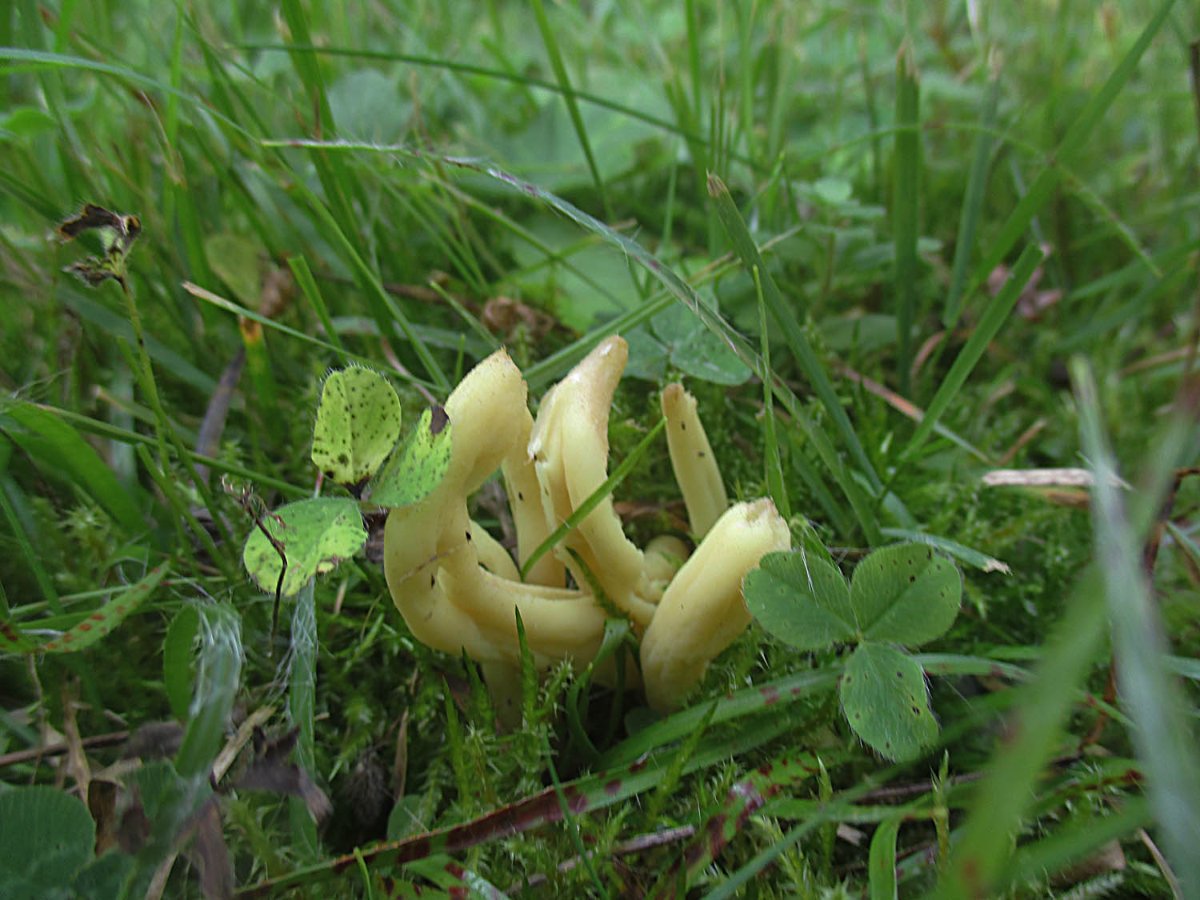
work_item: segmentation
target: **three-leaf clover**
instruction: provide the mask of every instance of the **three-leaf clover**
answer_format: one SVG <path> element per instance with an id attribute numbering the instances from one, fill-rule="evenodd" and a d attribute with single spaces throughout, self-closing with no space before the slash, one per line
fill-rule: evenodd
<path id="1" fill-rule="evenodd" d="M 951 627 L 961 603 L 962 579 L 954 564 L 925 545 L 909 543 L 877 549 L 859 563 L 849 584 L 833 564 L 800 551 L 770 554 L 746 578 L 744 596 L 751 612 L 768 633 L 798 649 L 816 651 L 838 644 L 857 644 L 847 661 L 839 687 L 842 709 L 855 733 L 879 754 L 893 760 L 911 760 L 936 739 L 938 727 L 930 708 L 923 668 L 901 646 L 917 646 L 941 636 Z"/>
<path id="2" fill-rule="evenodd" d="M 395 449 L 401 430 L 401 409 L 398 395 L 384 376 L 361 366 L 332 371 L 326 378 L 316 414 L 311 460 L 327 478 L 346 488 L 355 497 L 322 497 L 294 502 L 257 518 L 243 549 L 243 564 L 261 589 L 277 593 L 275 597 L 296 595 L 312 577 L 327 572 L 360 550 L 368 537 L 357 496 L 368 495 L 373 506 L 398 507 L 418 502 L 437 486 L 449 465 L 451 426 L 440 407 L 425 412 L 407 442 Z"/>

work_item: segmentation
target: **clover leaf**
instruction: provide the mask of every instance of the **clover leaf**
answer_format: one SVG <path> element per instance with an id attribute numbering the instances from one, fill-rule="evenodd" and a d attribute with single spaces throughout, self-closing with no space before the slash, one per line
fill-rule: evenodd
<path id="1" fill-rule="evenodd" d="M 296 595 L 313 576 L 332 570 L 340 561 L 354 556 L 366 542 L 367 534 L 357 502 L 351 499 L 333 498 L 316 498 L 288 504 L 262 517 L 261 524 L 270 534 L 270 540 L 259 527 L 250 531 L 243 552 L 243 565 L 262 590 L 288 597 Z"/>
<path id="2" fill-rule="evenodd" d="M 938 728 L 930 708 L 922 667 L 898 645 L 917 646 L 939 637 L 950 628 L 961 604 L 962 578 L 954 564 L 923 544 L 905 543 L 875 550 L 860 562 L 849 585 L 835 565 L 801 551 L 769 554 L 745 580 L 744 594 L 748 608 L 763 628 L 776 638 L 800 650 L 815 651 L 849 643 L 858 645 L 848 658 L 839 688 L 843 712 L 854 732 L 880 755 L 897 760 L 912 759 L 937 738 Z"/>
<path id="3" fill-rule="evenodd" d="M 375 504 L 386 507 L 400 507 L 415 503 L 427 496 L 441 481 L 449 466 L 452 448 L 452 425 L 441 406 L 424 412 L 412 434 L 402 448 L 398 449 L 370 485 L 369 498 Z"/>
<path id="4" fill-rule="evenodd" d="M 395 391 L 382 375 L 364 367 L 351 367 L 329 373 L 324 383 L 315 421 L 311 457 L 318 469 L 335 482 L 349 486 L 358 485 L 374 474 L 391 452 L 400 434 L 401 406 Z"/>
<path id="5" fill-rule="evenodd" d="M 930 708 L 924 673 L 919 663 L 906 653 L 889 645 L 868 642 L 860 645 L 848 659 L 839 689 L 843 711 L 856 734 L 883 756 L 898 760 L 912 759 L 937 738 L 938 726 Z"/>

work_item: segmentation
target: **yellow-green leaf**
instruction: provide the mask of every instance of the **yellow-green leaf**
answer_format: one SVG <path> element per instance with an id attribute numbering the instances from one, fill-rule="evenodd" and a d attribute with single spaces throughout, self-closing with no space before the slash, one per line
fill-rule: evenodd
<path id="1" fill-rule="evenodd" d="M 361 366 L 331 372 L 324 383 L 315 423 L 311 458 L 314 464 L 330 479 L 342 485 L 357 485 L 373 475 L 391 452 L 400 434 L 401 408 L 396 392 L 382 375 Z"/>
<path id="2" fill-rule="evenodd" d="M 288 504 L 264 516 L 261 522 L 279 546 L 279 551 L 257 526 L 249 533 L 243 552 L 243 562 L 248 572 L 262 590 L 273 594 L 281 583 L 280 596 L 295 596 L 313 576 L 330 571 L 341 561 L 353 557 L 366 542 L 367 534 L 356 500 L 336 498 L 317 498 Z M 286 570 L 279 554 L 280 549 L 286 558 Z M 280 583 L 281 568 L 285 575 Z"/>

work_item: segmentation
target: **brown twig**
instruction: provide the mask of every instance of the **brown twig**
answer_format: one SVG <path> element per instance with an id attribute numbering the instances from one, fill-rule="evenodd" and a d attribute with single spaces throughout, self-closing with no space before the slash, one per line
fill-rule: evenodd
<path id="1" fill-rule="evenodd" d="M 72 748 L 68 741 L 54 744 L 15 751 L 0 755 L 0 768 L 68 753 Z M 79 744 L 83 749 L 99 749 L 121 745 L 129 738 L 130 732 L 126 730 L 81 738 Z"/>
<path id="2" fill-rule="evenodd" d="M 83 744 L 76 716 L 77 702 L 71 691 L 72 683 L 69 679 L 63 683 L 61 690 L 61 699 L 63 711 L 63 732 L 68 748 L 66 770 L 68 775 L 74 779 L 80 798 L 87 798 L 92 777 L 91 770 Z"/>
<path id="3" fill-rule="evenodd" d="M 1195 352 L 1194 343 L 1188 346 L 1145 357 L 1127 365 L 1118 370 L 1118 376 L 1124 377 L 1179 361 L 1193 359 Z"/>
<path id="4" fill-rule="evenodd" d="M 200 456 L 216 458 L 220 450 L 220 444 L 230 406 L 241 376 L 245 361 L 245 346 L 240 346 L 224 370 L 212 394 L 206 407 L 196 441 L 195 452 Z M 207 483 L 209 471 L 208 466 L 198 461 L 194 467 L 197 478 Z"/>
<path id="5" fill-rule="evenodd" d="M 1047 426 L 1046 419 L 1040 418 L 1021 433 L 1015 441 L 1001 456 L 997 461 L 998 467 L 1007 467 L 1021 450 Z"/>
<path id="6" fill-rule="evenodd" d="M 883 400 L 903 415 L 919 423 L 925 415 L 923 410 L 902 396 L 883 385 L 845 365 L 837 365 L 836 370 L 839 374 L 862 387 L 868 392 Z"/>
<path id="7" fill-rule="evenodd" d="M 1165 880 L 1170 887 L 1173 897 L 1177 900 L 1183 900 L 1184 894 L 1178 879 L 1165 857 L 1145 829 L 1138 829 L 1137 835 L 1152 856 Z"/>

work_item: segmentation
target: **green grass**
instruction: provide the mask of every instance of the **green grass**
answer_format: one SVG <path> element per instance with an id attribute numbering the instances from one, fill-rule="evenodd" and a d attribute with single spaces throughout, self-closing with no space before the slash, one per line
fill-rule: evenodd
<path id="1" fill-rule="evenodd" d="M 532 896 L 917 896 L 1196 896 L 1200 781 L 1193 750 L 1200 651 L 1196 379 L 1200 237 L 1200 89 L 1190 77 L 1200 12 L 1171 0 L 1034 3 L 470 3 L 450 17 L 444 4 L 17 3 L 0 13 L 0 443 L 0 787 L 118 783 L 174 834 L 204 818 L 191 849 L 168 868 L 169 840 L 148 841 L 121 865 L 129 894 L 220 895 L 222 883 L 341 896 L 424 889 Z M 638 463 L 604 489 L 651 512 L 627 523 L 639 540 L 670 527 L 676 496 L 658 423 L 657 387 L 682 374 L 696 396 L 731 496 L 772 496 L 790 515 L 795 544 L 851 568 L 871 547 L 917 536 L 959 560 L 966 602 L 954 627 L 922 656 L 942 737 L 920 761 L 887 767 L 853 738 L 836 703 L 840 655 L 791 651 L 753 625 L 714 665 L 685 709 L 654 721 L 637 691 L 620 696 L 565 664 L 522 686 L 522 726 L 501 732 L 476 665 L 422 647 L 393 606 L 378 562 L 352 560 L 287 604 L 272 642 L 272 597 L 255 591 L 239 562 L 254 513 L 315 492 L 308 455 L 315 402 L 326 370 L 356 361 L 390 373 L 410 421 L 501 344 L 523 368 L 534 401 L 606 334 L 631 338 L 631 369 L 615 401 L 610 472 L 634 452 Z M 104 247 L 53 239 L 56 226 L 89 202 L 141 218 L 126 283 L 88 287 L 63 269 Z M 980 476 L 997 466 L 1086 468 L 1098 478 L 1093 491 L 984 487 Z M 113 773 L 122 732 L 177 721 L 167 765 Z M 31 652 L 134 591 L 141 602 L 128 615 L 105 609 L 114 631 L 79 653 Z M 299 734 L 263 792 L 232 786 L 294 727 Z M 312 784 L 330 796 L 335 812 L 319 829 L 308 812 Z M 472 514 L 499 537 L 496 506 L 480 502 Z M 268 740 L 235 733 L 258 712 Z M 863 832 L 857 844 L 836 836 L 839 822 Z"/>

